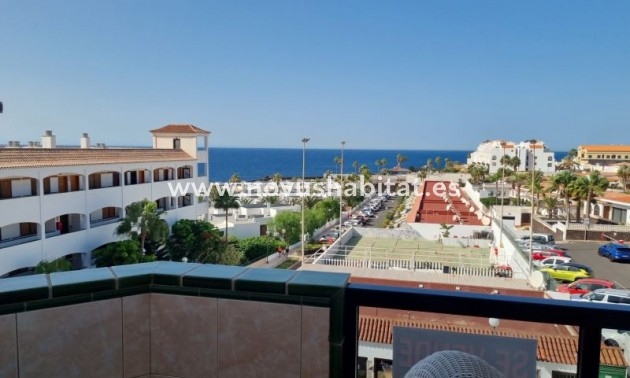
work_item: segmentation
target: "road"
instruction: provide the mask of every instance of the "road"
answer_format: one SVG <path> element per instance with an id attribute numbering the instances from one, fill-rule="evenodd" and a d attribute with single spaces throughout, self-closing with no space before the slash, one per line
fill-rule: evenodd
<path id="1" fill-rule="evenodd" d="M 397 206 L 398 202 L 398 197 L 391 197 L 390 199 L 385 201 L 382 207 L 379 211 L 375 213 L 375 217 L 370 219 L 363 227 L 379 227 L 383 222 L 387 212 L 393 210 Z"/>
<path id="2" fill-rule="evenodd" d="M 630 263 L 610 262 L 608 259 L 598 255 L 597 252 L 598 247 L 603 243 L 598 242 L 570 241 L 557 244 L 561 247 L 567 248 L 574 262 L 580 263 L 591 267 L 594 271 L 596 278 L 600 278 L 615 281 L 620 288 L 625 288 L 630 289 Z"/>

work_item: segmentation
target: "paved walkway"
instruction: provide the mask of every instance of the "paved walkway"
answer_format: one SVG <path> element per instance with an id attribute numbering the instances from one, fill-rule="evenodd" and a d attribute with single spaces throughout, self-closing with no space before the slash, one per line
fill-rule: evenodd
<path id="1" fill-rule="evenodd" d="M 289 258 L 285 256 L 281 256 L 276 252 L 272 253 L 274 254 L 269 255 L 268 261 L 265 257 L 247 266 L 249 267 L 256 268 L 268 268 L 272 269 L 276 267 L 281 264 Z M 289 252 L 289 257 L 293 257 L 298 256 L 301 250 L 297 249 Z"/>

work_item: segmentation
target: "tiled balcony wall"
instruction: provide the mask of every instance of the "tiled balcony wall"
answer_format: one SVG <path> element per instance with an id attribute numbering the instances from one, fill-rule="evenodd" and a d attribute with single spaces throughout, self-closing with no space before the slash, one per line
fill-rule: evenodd
<path id="1" fill-rule="evenodd" d="M 347 275 L 307 272 L 259 270 L 234 267 L 162 262 L 14 278 L 0 282 L 0 377 L 267 377 L 328 377 L 331 371 L 341 371 L 340 358 L 340 329 L 329 326 L 333 317 L 339 325 Z"/>

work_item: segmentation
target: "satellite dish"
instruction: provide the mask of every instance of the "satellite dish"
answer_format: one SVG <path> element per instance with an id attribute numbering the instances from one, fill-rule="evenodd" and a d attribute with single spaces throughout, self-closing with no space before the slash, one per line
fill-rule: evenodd
<path id="1" fill-rule="evenodd" d="M 544 277 L 541 271 L 535 271 L 530 274 L 529 280 L 531 285 L 531 286 L 535 288 L 540 290 L 545 289 Z"/>

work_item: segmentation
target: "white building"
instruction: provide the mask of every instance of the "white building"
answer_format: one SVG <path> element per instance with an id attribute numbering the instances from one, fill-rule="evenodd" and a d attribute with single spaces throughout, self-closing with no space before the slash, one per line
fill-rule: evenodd
<path id="1" fill-rule="evenodd" d="M 505 155 L 511 157 L 517 156 L 520 161 L 517 171 L 531 171 L 535 161 L 535 169 L 544 172 L 555 172 L 555 155 L 541 140 L 530 140 L 521 142 L 517 144 L 513 142 L 502 140 L 489 140 L 482 143 L 477 147 L 476 151 L 472 152 L 467 160 L 467 164 L 482 164 L 487 167 L 490 174 L 497 172 L 501 166 L 501 157 Z M 534 155 L 534 160 L 531 159 Z"/>
<path id="2" fill-rule="evenodd" d="M 81 148 L 60 148 L 56 146 L 56 136 L 48 130 L 42 138 L 41 148 L 35 142 L 29 147 L 21 147 L 16 141 L 0 149 L 0 276 L 13 275 L 30 269 L 43 260 L 48 261 L 63 257 L 71 258 L 75 268 L 89 266 L 92 250 L 117 239 L 113 234 L 118 222 L 124 215 L 124 209 L 132 203 L 146 199 L 156 201 L 159 208 L 165 210 L 165 220 L 170 224 L 180 219 L 195 219 L 207 217 L 208 204 L 194 196 L 191 187 L 185 195 L 172 196 L 169 184 L 207 183 L 208 161 L 208 132 L 192 125 L 169 125 L 152 131 L 153 148 L 109 148 L 99 143 L 94 149 L 86 133 L 81 139 Z"/>

